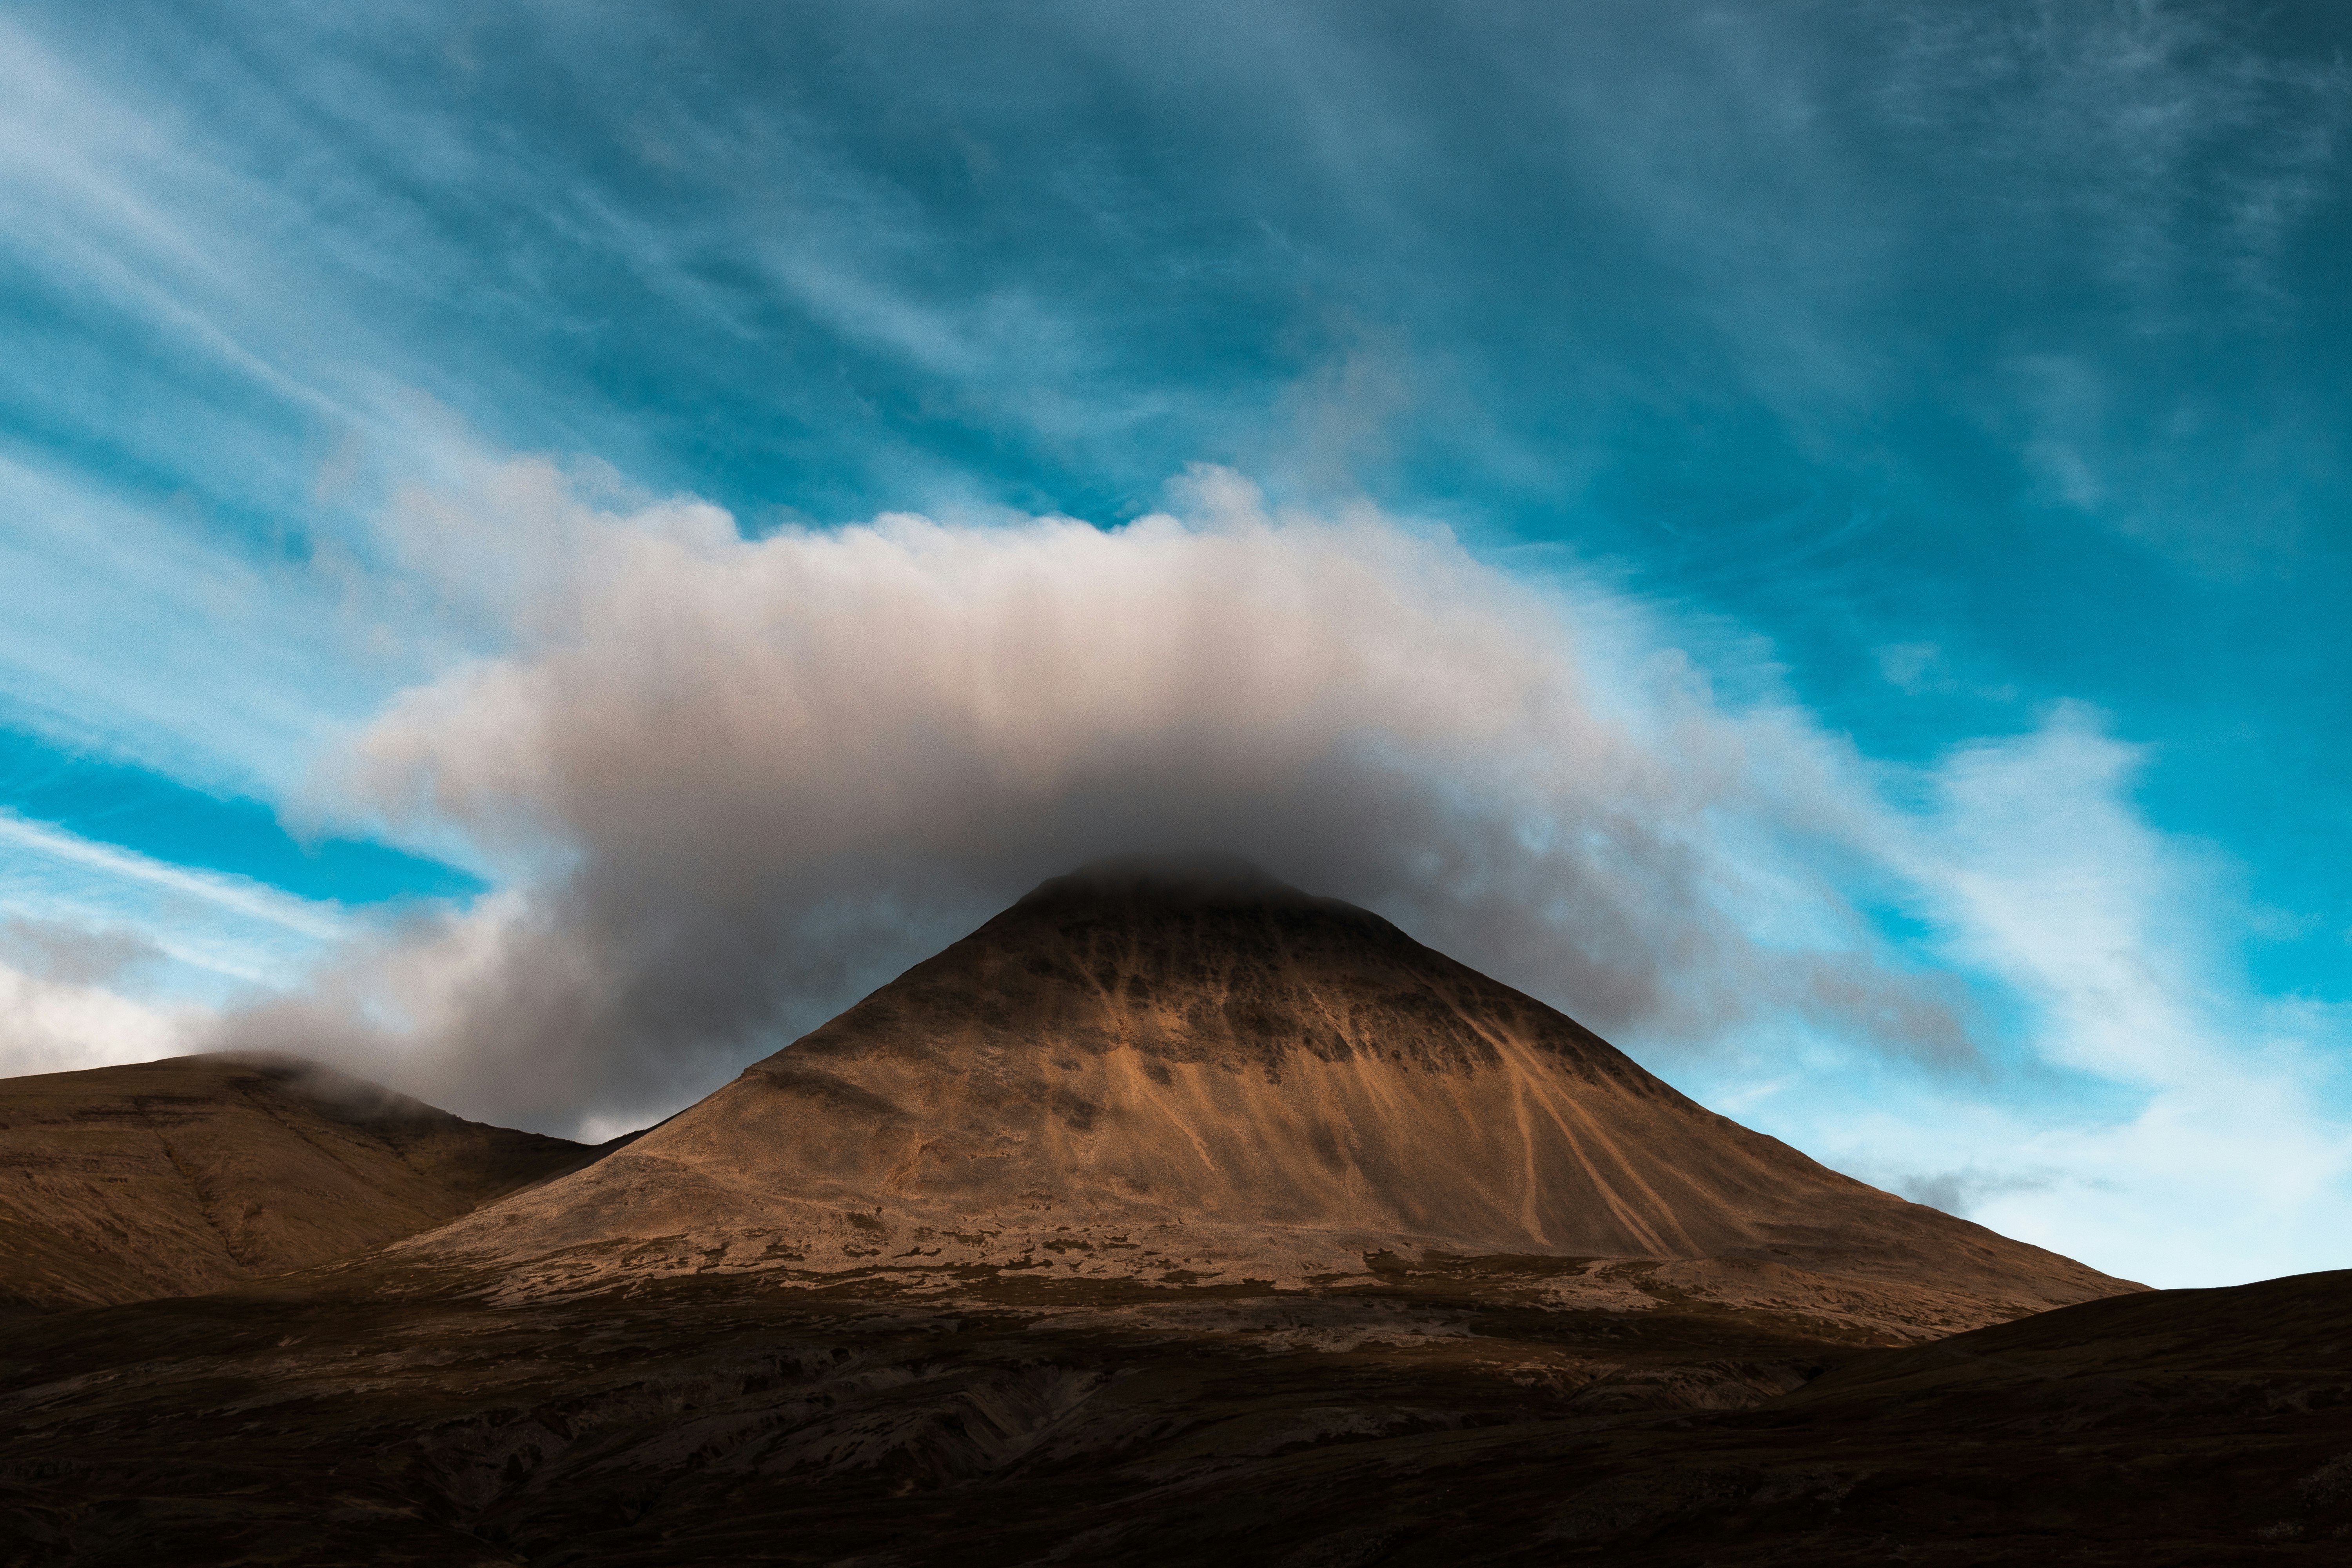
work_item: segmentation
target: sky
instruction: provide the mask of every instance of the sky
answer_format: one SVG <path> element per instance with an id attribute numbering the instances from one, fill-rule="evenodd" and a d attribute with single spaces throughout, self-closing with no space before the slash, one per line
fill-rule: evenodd
<path id="1" fill-rule="evenodd" d="M 2219 1284 L 2352 1264 L 2352 702 L 2341 673 L 2352 637 L 2352 16 L 2327 4 L 27 4 L 0 24 L 0 1073 L 57 1071 L 195 1049 L 269 1047 L 324 1057 L 470 1116 L 595 1139 L 665 1116 L 1079 860 L 1133 848 L 1232 848 L 1565 1008 L 1695 1098 L 1864 1179 L 2153 1285 Z"/>

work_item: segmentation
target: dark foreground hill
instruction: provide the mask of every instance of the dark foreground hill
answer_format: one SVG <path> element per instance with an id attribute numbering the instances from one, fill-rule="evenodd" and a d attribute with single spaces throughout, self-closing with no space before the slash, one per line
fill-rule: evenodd
<path id="1" fill-rule="evenodd" d="M 382 1088 L 293 1058 L 225 1054 L 0 1080 L 0 1304 L 95 1304 L 202 1292 L 360 1253 L 462 1215 L 480 1205 L 578 1163 L 593 1151 L 563 1140 L 474 1123 Z"/>
<path id="2" fill-rule="evenodd" d="M 624 1293 L 500 1305 L 391 1276 L 279 1282 L 239 1296 L 147 1302 L 18 1322 L 0 1370 L 0 1561 L 15 1568 L 123 1564 L 940 1565 L 1100 1564 L 1384 1568 L 1464 1564 L 2084 1565 L 2341 1564 L 2352 1552 L 2352 1273 L 2307 1276 L 2229 1290 L 2132 1293 L 1902 1351 L 1821 1344 L 1721 1309 L 1564 1312 L 1492 1305 L 1483 1279 L 1439 1268 L 1323 1297 L 1075 1284 L 943 1304 L 848 1286 L 787 1292 L 740 1276 L 640 1282 Z"/>
<path id="3" fill-rule="evenodd" d="M 939 1288 L 1023 1269 L 1062 1279 L 1326 1289 L 1365 1277 L 1373 1259 L 1441 1254 L 1601 1260 L 1546 1275 L 1540 1292 L 1556 1303 L 1635 1304 L 1688 1295 L 1811 1320 L 1817 1329 L 1882 1341 L 1929 1337 L 2137 1287 L 1848 1178 L 1690 1101 L 1570 1018 L 1427 948 L 1369 910 L 1298 892 L 1239 860 L 1109 861 L 1044 885 L 988 924 L 613 1156 L 405 1245 L 404 1258 L 496 1265 L 522 1295 L 692 1272 L 750 1272 L 812 1281 L 885 1278 Z"/>

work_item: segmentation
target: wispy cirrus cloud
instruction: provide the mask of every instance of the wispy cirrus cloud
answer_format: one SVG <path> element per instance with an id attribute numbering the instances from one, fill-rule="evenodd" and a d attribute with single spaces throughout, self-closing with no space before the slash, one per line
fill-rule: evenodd
<path id="1" fill-rule="evenodd" d="M 244 878 L 156 860 L 0 809 L 0 1076 L 61 1070 L 146 1059 L 188 1050 L 216 1023 L 217 1009 L 302 984 L 313 965 L 356 936 L 362 926 L 338 907 L 297 898 Z"/>
<path id="2" fill-rule="evenodd" d="M 296 984 L 319 955 L 354 936 L 359 924 L 338 906 L 296 897 L 243 877 L 163 861 L 0 810 L 0 898 L 12 920 L 39 921 L 60 932 L 132 936 L 171 964 L 173 974 L 156 977 L 162 991 L 218 1003 L 245 993 Z M 54 941 L 36 948 L 59 954 L 69 949 Z"/>
<path id="3" fill-rule="evenodd" d="M 2021 1053 L 2004 1092 L 1889 1113 L 1898 1096 L 1868 1107 L 1788 1108 L 1808 1147 L 1885 1182 L 1910 1181 L 1922 1201 L 1962 1200 L 1971 1215 L 2009 1234 L 2109 1260 L 2103 1267 L 2168 1286 L 2326 1266 L 2352 1208 L 2352 1014 L 2338 1006 L 2265 994 L 2246 973 L 2237 934 L 2248 913 L 2237 870 L 2210 846 L 2158 832 L 2133 799 L 2147 763 L 2143 750 L 2107 734 L 2097 713 L 2061 706 L 2032 734 L 1958 746 L 1933 772 L 1927 813 L 1906 824 L 1889 851 L 1904 865 L 1936 952 L 2011 1008 Z"/>

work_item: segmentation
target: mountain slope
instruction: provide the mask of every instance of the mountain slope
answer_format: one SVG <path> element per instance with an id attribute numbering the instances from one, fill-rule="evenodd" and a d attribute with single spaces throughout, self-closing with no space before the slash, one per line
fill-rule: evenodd
<path id="1" fill-rule="evenodd" d="M 576 1163 L 593 1152 L 563 1140 L 473 1123 L 377 1087 L 289 1057 L 213 1055 L 0 1080 L 0 1302 L 47 1306 L 98 1304 L 197 1293 L 355 1254 L 446 1222 L 488 1200 Z"/>
<path id="2" fill-rule="evenodd" d="M 1119 861 L 1048 882 L 982 928 L 611 1158 L 405 1245 L 403 1255 L 498 1261 L 524 1292 L 676 1271 L 772 1269 L 811 1279 L 892 1270 L 915 1282 L 1009 1278 L 1323 1285 L 1453 1255 L 1532 1255 L 1546 1297 L 1648 1306 L 1695 1296 L 1901 1338 L 1937 1334 L 2136 1287 L 1843 1177 L 1687 1100 L 1566 1016 L 1419 944 L 1375 914 L 1295 890 L 1241 863 Z"/>

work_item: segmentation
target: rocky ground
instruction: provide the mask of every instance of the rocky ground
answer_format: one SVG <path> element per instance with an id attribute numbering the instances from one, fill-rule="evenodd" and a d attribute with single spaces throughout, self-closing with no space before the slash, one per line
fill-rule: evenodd
<path id="1" fill-rule="evenodd" d="M 853 1282 L 811 1290 L 712 1278 L 647 1282 L 625 1292 L 500 1305 L 460 1279 L 364 1267 L 220 1295 L 14 1319 L 0 1393 L 0 1562 L 54 1563 L 1265 1563 L 1295 1568 L 1422 1563 L 2337 1563 L 2352 1552 L 2352 1274 L 2318 1275 L 2222 1291 L 2137 1293 L 1905 1350 L 1831 1342 L 1706 1302 L 1617 1311 L 1547 1310 L 1467 1266 L 1393 1267 L 1372 1286 L 1283 1294 L 991 1279 L 921 1295 Z"/>

